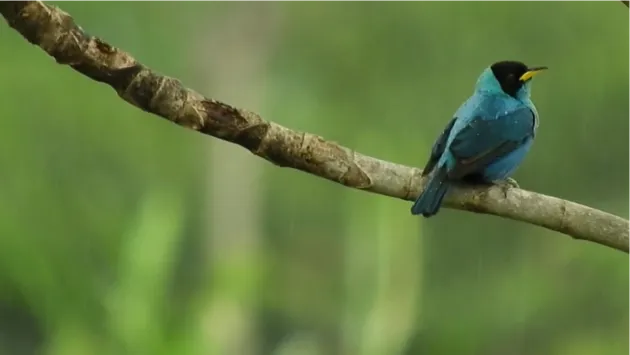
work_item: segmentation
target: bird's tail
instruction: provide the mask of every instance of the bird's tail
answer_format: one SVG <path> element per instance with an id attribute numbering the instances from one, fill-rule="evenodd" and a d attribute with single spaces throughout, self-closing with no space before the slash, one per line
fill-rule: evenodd
<path id="1" fill-rule="evenodd" d="M 411 208 L 411 214 L 416 215 L 421 214 L 425 217 L 430 217 L 436 214 L 440 208 L 441 204 L 449 186 L 449 182 L 447 180 L 447 173 L 446 166 L 442 165 L 435 170 L 426 186 L 424 190 L 417 199 Z"/>

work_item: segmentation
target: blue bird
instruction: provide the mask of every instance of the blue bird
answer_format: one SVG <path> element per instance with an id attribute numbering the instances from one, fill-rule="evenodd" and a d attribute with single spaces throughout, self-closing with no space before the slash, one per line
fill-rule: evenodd
<path id="1" fill-rule="evenodd" d="M 411 208 L 412 215 L 434 216 L 438 211 L 450 185 L 455 182 L 464 182 L 480 184 L 501 184 L 505 186 L 519 186 L 509 177 L 521 163 L 532 145 L 538 125 L 538 114 L 534 105 L 530 98 L 531 80 L 536 74 L 548 68 L 544 67 L 528 68 L 525 64 L 515 61 L 501 61 L 493 64 L 482 72 L 477 81 L 473 95 L 459 107 L 454 116 L 434 144 L 428 161 L 423 171 L 422 176 L 430 176 L 425 188 Z"/>

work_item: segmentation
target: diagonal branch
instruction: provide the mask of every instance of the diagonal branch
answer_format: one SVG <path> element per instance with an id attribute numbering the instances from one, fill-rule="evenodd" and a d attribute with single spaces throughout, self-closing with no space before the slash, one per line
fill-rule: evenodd
<path id="1" fill-rule="evenodd" d="M 38 1 L 20 2 L 0 2 L 0 11 L 10 26 L 20 33 L 30 42 L 40 47 L 60 63 L 67 65 L 89 78 L 109 85 L 126 101 L 143 110 L 155 114 L 184 127 L 240 145 L 253 153 L 281 167 L 291 167 L 354 188 L 411 201 L 419 194 L 423 185 L 421 170 L 366 156 L 310 133 L 299 132 L 265 120 L 256 114 L 203 96 L 185 87 L 176 79 L 157 74 L 137 61 L 128 54 L 84 32 L 68 14 L 57 8 Z M 629 225 L 626 219 L 573 202 L 520 189 L 510 189 L 506 195 L 500 187 L 477 188 L 455 187 L 446 199 L 445 205 L 452 208 L 500 216 L 544 227 L 580 239 L 601 244 L 629 253 Z"/>

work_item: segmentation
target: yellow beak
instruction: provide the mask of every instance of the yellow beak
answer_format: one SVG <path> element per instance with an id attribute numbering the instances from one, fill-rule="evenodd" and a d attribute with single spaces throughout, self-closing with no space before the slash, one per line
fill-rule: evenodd
<path id="1" fill-rule="evenodd" d="M 542 71 L 547 69 L 547 67 L 543 67 L 545 66 L 541 67 L 529 68 L 528 71 L 523 74 L 519 79 L 520 81 L 525 82 L 529 80 L 535 76 L 537 74 Z"/>

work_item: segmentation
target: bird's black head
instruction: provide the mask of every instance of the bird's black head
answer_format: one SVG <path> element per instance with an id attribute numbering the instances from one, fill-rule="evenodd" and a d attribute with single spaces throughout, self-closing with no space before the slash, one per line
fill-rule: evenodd
<path id="1" fill-rule="evenodd" d="M 516 61 L 501 61 L 493 64 L 490 67 L 495 77 L 499 83 L 503 91 L 507 94 L 513 97 L 516 97 L 517 93 L 525 83 L 529 80 L 538 72 L 548 68 L 542 67 L 528 68 L 524 63 Z"/>

